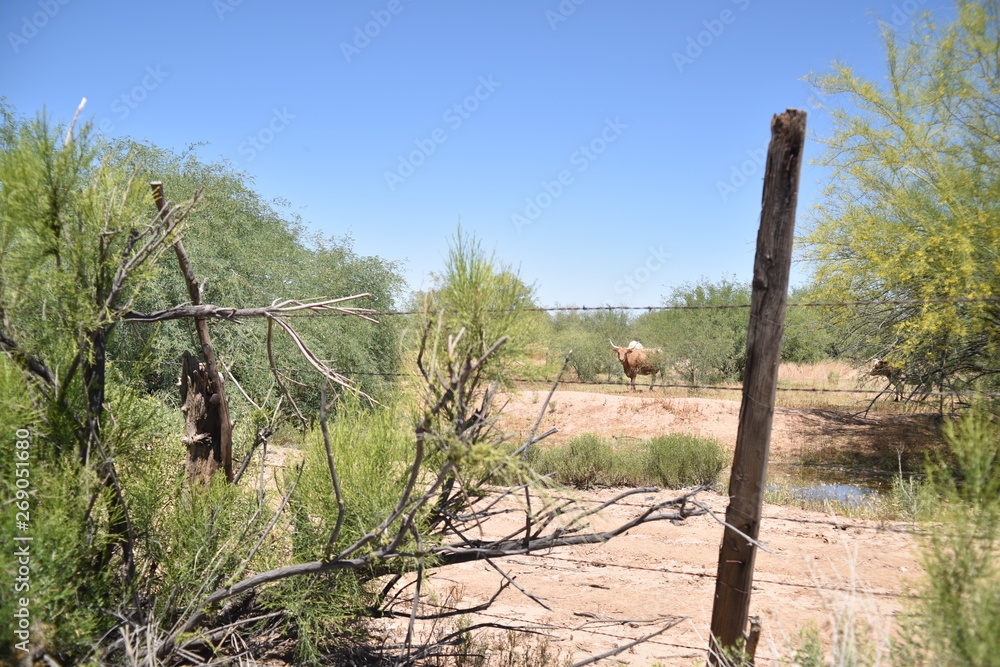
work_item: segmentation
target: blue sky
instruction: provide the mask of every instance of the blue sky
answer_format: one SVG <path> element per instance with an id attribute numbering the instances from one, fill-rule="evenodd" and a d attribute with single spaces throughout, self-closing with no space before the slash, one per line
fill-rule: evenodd
<path id="1" fill-rule="evenodd" d="M 427 287 L 427 273 L 438 270 L 458 222 L 537 288 L 541 305 L 656 305 L 675 286 L 704 277 L 750 279 L 770 118 L 789 107 L 809 110 L 807 160 L 822 154 L 816 139 L 830 133 L 829 121 L 803 77 L 841 59 L 872 79 L 885 77 L 879 19 L 904 27 L 920 10 L 952 15 L 952 3 L 939 0 L 843 0 L 836 2 L 713 0 L 694 2 L 582 0 L 518 0 L 461 3 L 424 0 L 382 0 L 327 3 L 250 0 L 185 0 L 169 3 L 62 0 L 6 0 L 0 8 L 0 92 L 23 116 L 44 107 L 58 119 L 69 120 L 83 96 L 88 100 L 84 115 L 107 135 L 127 135 L 180 151 L 197 142 L 208 142 L 196 152 L 205 161 L 227 160 L 251 176 L 260 195 L 287 199 L 316 232 L 353 238 L 355 252 L 402 261 L 411 289 Z M 826 173 L 818 166 L 805 166 L 799 200 L 799 226 L 805 225 Z M 796 263 L 792 282 L 805 283 L 807 268 Z"/>

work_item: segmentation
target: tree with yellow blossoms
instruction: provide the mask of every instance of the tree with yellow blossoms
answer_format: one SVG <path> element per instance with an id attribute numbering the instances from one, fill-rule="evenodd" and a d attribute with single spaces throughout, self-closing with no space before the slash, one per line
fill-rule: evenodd
<path id="1" fill-rule="evenodd" d="M 805 258 L 813 263 L 813 280 L 824 301 L 876 301 L 881 303 L 830 308 L 829 317 L 848 325 L 857 359 L 880 357 L 903 369 L 911 388 L 934 389 L 994 388 L 1000 384 L 1000 303 L 988 300 L 1000 296 L 1000 0 L 958 0 L 955 22 L 939 26 L 930 14 L 920 16 L 906 35 L 884 27 L 887 67 L 884 83 L 865 79 L 844 63 L 835 63 L 828 73 L 809 77 L 833 115 L 834 130 L 820 163 L 830 168 L 831 177 L 802 239 Z M 884 301 L 918 302 L 886 305 Z"/>

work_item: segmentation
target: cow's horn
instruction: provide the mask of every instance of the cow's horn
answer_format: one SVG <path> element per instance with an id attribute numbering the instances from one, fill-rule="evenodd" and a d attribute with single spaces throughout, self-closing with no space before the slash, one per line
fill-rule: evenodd
<path id="1" fill-rule="evenodd" d="M 612 341 L 609 337 L 609 342 L 610 342 L 612 347 L 616 349 L 617 349 L 617 346 L 614 345 L 613 340 Z"/>

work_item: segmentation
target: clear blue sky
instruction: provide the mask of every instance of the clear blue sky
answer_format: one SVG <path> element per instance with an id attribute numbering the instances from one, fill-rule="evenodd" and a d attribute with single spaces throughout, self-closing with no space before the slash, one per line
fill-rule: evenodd
<path id="1" fill-rule="evenodd" d="M 25 116 L 46 106 L 51 115 L 68 121 L 83 96 L 89 99 L 84 114 L 108 135 L 127 135 L 177 150 L 205 141 L 197 154 L 205 161 L 228 160 L 250 175 L 262 196 L 286 198 L 316 232 L 353 238 L 355 252 L 402 261 L 412 290 L 426 287 L 426 273 L 440 270 L 447 243 L 459 223 L 537 287 L 542 305 L 655 305 L 674 286 L 703 277 L 750 279 L 752 263 L 770 118 L 789 107 L 808 109 L 811 137 L 828 135 L 829 122 L 803 77 L 842 59 L 870 77 L 884 77 L 883 47 L 877 20 L 904 25 L 915 11 L 931 10 L 949 18 L 955 10 L 943 0 L 844 0 L 833 2 L 722 0 L 691 2 L 584 0 L 517 0 L 460 3 L 425 0 L 384 0 L 324 3 L 247 0 L 189 0 L 167 3 L 66 0 L 5 0 L 0 8 L 0 92 Z M 816 166 L 805 167 L 799 202 L 799 223 L 807 218 L 825 174 Z M 822 147 L 811 139 L 805 157 L 816 158 Z M 804 267 L 797 266 L 792 281 L 805 282 Z"/>

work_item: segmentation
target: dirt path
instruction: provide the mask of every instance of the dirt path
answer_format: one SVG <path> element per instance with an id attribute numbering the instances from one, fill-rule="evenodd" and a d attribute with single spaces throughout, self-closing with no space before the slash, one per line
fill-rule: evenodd
<path id="1" fill-rule="evenodd" d="M 706 515 L 680 523 L 662 522 L 643 525 L 604 545 L 560 549 L 544 555 L 515 557 L 496 562 L 526 593 L 509 586 L 488 610 L 471 615 L 470 622 L 536 627 L 566 659 L 577 660 L 602 653 L 676 622 L 663 634 L 599 664 L 688 665 L 705 656 L 722 526 Z M 751 613 L 763 619 L 764 632 L 758 653 L 761 665 L 789 654 L 788 644 L 798 638 L 799 629 L 812 622 L 829 638 L 834 622 L 848 611 L 871 624 L 877 641 L 891 635 L 894 615 L 901 611 L 900 593 L 919 575 L 912 538 L 905 525 L 885 525 L 767 504 L 760 537 L 771 553 L 758 552 Z M 670 431 L 714 436 L 731 449 L 735 445 L 739 403 L 706 399 L 618 396 L 567 391 L 557 392 L 541 428 L 559 427 L 555 442 L 583 433 L 644 438 Z M 779 408 L 775 417 L 771 460 L 792 460 L 811 448 L 833 446 L 881 428 L 897 427 L 909 417 L 860 420 L 822 411 Z M 441 569 L 430 582 L 437 599 L 465 609 L 487 602 L 498 590 L 503 577 L 487 563 L 477 562 Z M 544 396 L 526 391 L 509 402 L 501 425 L 505 430 L 526 433 L 534 422 Z M 673 494 L 666 491 L 636 498 L 610 511 L 605 520 L 621 519 Z M 587 501 L 602 501 L 616 494 L 616 489 L 579 493 Z M 706 493 L 702 498 L 722 516 L 727 498 Z M 485 532 L 500 535 L 515 529 L 499 517 Z M 405 622 L 392 621 L 397 633 L 405 631 Z M 521 637 L 519 651 L 531 642 Z"/>

